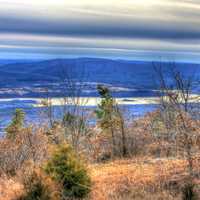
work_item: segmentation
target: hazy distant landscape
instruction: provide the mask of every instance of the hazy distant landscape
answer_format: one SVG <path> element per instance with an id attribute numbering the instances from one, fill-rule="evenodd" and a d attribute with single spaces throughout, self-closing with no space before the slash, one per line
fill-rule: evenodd
<path id="1" fill-rule="evenodd" d="M 200 0 L 52 0 L 0 0 L 0 159 L 0 200 L 200 200 Z"/>
<path id="2" fill-rule="evenodd" d="M 176 64 L 176 67 L 183 75 L 188 77 L 190 76 L 197 80 L 200 75 L 200 68 L 199 64 L 181 63 L 168 63 L 135 61 L 117 60 L 94 58 L 79 58 L 75 59 L 61 59 L 41 61 L 33 60 L 0 60 L 0 97 L 5 100 L 0 102 L 0 115 L 4 120 L 2 127 L 5 127 L 11 119 L 13 111 L 18 107 L 24 108 L 27 112 L 27 122 L 37 121 L 39 110 L 40 108 L 33 108 L 33 106 L 39 102 L 31 98 L 46 98 L 47 96 L 56 97 L 63 97 L 73 95 L 68 90 L 63 82 L 72 80 L 78 89 L 82 85 L 80 93 L 77 95 L 84 97 L 98 97 L 97 89 L 97 85 L 100 84 L 107 86 L 111 91 L 114 97 L 129 98 L 134 97 L 138 99 L 158 96 L 158 92 L 155 78 L 156 74 L 154 68 L 161 65 L 164 71 L 168 72 L 168 68 Z M 129 108 L 132 115 L 142 115 L 149 111 L 152 111 L 154 106 L 149 101 L 149 105 L 144 105 L 142 101 L 139 105 L 131 101 L 127 101 L 125 105 L 129 104 Z M 194 94 L 199 94 L 200 90 L 198 82 L 193 89 Z M 59 108 L 57 108 L 58 115 L 59 117 Z M 30 98 L 27 102 L 25 98 Z"/>
<path id="3" fill-rule="evenodd" d="M 103 84 L 109 87 L 115 97 L 148 97 L 157 95 L 156 89 L 157 89 L 155 73 L 155 67 L 161 66 L 167 75 L 169 68 L 175 66 L 184 76 L 193 77 L 194 80 L 200 78 L 200 68 L 199 64 L 185 63 L 177 63 L 133 61 L 90 58 L 79 58 L 75 59 L 61 59 L 42 61 L 25 61 L 21 60 L 7 61 L 0 61 L 0 97 L 3 98 L 30 97 L 47 97 L 47 90 L 49 95 L 53 97 L 66 96 L 70 95 L 68 91 L 64 90 L 63 81 L 65 79 L 73 80 L 77 85 L 80 84 L 84 85 L 79 95 L 92 97 L 97 96 L 96 86 L 99 84 Z M 194 84 L 194 92 L 197 93 L 200 91 L 198 83 L 196 83 L 196 88 Z"/>
<path id="4" fill-rule="evenodd" d="M 81 89 L 78 95 L 84 97 L 98 97 L 97 89 L 97 85 L 100 84 L 107 86 L 111 91 L 114 97 L 120 97 L 125 99 L 134 97 L 138 99 L 158 96 L 158 92 L 156 82 L 156 78 L 155 67 L 162 66 L 163 70 L 168 73 L 168 69 L 174 65 L 183 75 L 197 80 L 200 76 L 200 68 L 199 64 L 182 63 L 152 62 L 137 61 L 117 60 L 94 58 L 75 58 L 73 59 L 59 59 L 42 61 L 34 60 L 0 60 L 0 97 L 5 100 L 0 102 L 0 115 L 4 120 L 2 127 L 5 127 L 11 119 L 13 111 L 18 107 L 24 108 L 27 112 L 27 122 L 37 121 L 39 110 L 40 108 L 34 108 L 32 107 L 40 101 L 34 101 L 34 98 L 58 97 L 73 96 L 70 92 L 72 88 L 67 89 L 63 82 L 71 81 L 79 89 L 82 84 Z M 142 115 L 149 111 L 152 111 L 154 106 L 149 101 L 149 105 L 144 105 L 142 101 L 140 105 L 134 105 L 135 103 L 131 101 L 127 101 L 126 104 L 129 104 L 129 108 L 132 115 Z M 197 82 L 193 89 L 194 94 L 200 94 L 200 88 L 198 82 Z M 58 115 L 59 117 L 59 108 L 57 108 Z M 28 101 L 24 98 L 31 98 Z"/>

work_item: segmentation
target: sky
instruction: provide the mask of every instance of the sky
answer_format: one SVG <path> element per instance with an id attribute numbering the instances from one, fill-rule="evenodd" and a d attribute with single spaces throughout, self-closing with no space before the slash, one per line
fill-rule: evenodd
<path id="1" fill-rule="evenodd" d="M 200 0 L 98 0 L 0 0 L 0 59 L 35 59 L 59 58 L 72 57 L 103 57 L 120 59 L 143 60 L 161 60 L 191 62 L 200 62 Z"/>

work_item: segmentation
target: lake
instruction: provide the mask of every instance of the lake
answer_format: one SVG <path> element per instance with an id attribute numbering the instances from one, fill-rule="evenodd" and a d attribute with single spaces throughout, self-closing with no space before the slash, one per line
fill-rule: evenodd
<path id="1" fill-rule="evenodd" d="M 47 117 L 46 112 L 47 108 L 40 106 L 40 100 L 42 99 L 32 99 L 18 98 L 14 98 L 12 99 L 1 99 L 0 102 L 0 128 L 1 136 L 2 136 L 4 132 L 4 128 L 9 124 L 12 118 L 12 116 L 16 108 L 20 108 L 24 110 L 26 114 L 25 121 L 27 125 L 30 124 L 41 124 L 46 122 L 47 121 Z M 117 99 L 120 103 L 120 107 L 123 109 L 126 114 L 127 118 L 133 117 L 137 117 L 142 116 L 146 113 L 155 110 L 157 106 L 153 99 L 146 99 L 142 98 L 136 100 L 132 98 L 127 98 L 123 99 Z M 92 113 L 94 111 L 99 100 L 98 98 L 91 98 L 87 101 L 90 102 L 84 105 L 85 106 L 80 106 L 80 109 L 82 109 L 88 113 L 88 112 Z M 63 107 L 62 105 L 58 103 L 58 99 L 54 99 L 53 102 L 53 106 L 52 106 L 54 113 L 54 118 L 60 120 L 63 113 Z M 92 124 L 95 120 L 94 118 L 89 120 Z M 68 108 L 73 107 L 72 105 L 68 105 Z"/>

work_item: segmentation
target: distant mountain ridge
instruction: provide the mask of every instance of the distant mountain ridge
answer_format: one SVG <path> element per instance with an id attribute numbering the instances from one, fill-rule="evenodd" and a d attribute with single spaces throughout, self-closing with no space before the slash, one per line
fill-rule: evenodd
<path id="1" fill-rule="evenodd" d="M 117 60 L 97 58 L 73 58 L 71 59 L 59 59 L 40 61 L 21 61 L 17 63 L 16 62 L 2 63 L 0 60 L 0 97 L 5 97 L 22 96 L 27 97 L 36 96 L 40 97 L 45 95 L 44 89 L 48 89 L 50 91 L 50 95 L 55 96 L 59 96 L 62 88 L 59 84 L 62 80 L 66 78 L 74 80 L 78 82 L 87 82 L 87 87 L 85 91 L 83 91 L 83 96 L 89 95 L 92 96 L 96 95 L 96 84 L 100 83 L 107 84 L 111 87 L 113 87 L 114 94 L 117 96 L 146 96 L 151 95 L 153 90 L 155 90 L 155 78 L 154 65 L 161 64 L 166 71 L 170 64 L 166 62 L 162 63 L 157 62 L 151 63 L 153 62 Z M 200 77 L 200 67 L 198 64 L 180 63 L 175 63 L 177 69 L 185 75 L 188 75 Z"/>
<path id="2" fill-rule="evenodd" d="M 8 64 L 23 63 L 23 64 L 33 62 L 38 62 L 39 60 L 24 59 L 0 59 L 0 66 Z"/>

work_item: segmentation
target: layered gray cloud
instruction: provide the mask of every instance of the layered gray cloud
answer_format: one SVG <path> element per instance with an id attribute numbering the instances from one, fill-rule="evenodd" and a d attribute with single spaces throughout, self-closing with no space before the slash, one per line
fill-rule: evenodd
<path id="1" fill-rule="evenodd" d="M 200 2 L 197 0 L 184 0 L 180 1 L 176 0 L 104 0 L 98 2 L 93 0 L 59 0 L 55 1 L 51 0 L 45 0 L 41 1 L 37 0 L 32 1 L 20 0 L 1 0 L 0 15 L 0 57 L 7 54 L 14 55 L 13 53 L 32 56 L 34 54 L 54 57 L 65 56 L 99 56 L 133 58 L 137 57 L 152 59 L 156 57 L 168 57 L 174 59 L 180 59 L 182 54 L 184 56 L 183 60 L 192 59 L 199 57 L 200 43 Z"/>

